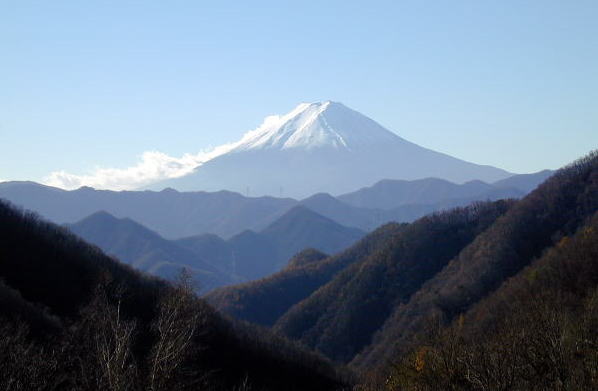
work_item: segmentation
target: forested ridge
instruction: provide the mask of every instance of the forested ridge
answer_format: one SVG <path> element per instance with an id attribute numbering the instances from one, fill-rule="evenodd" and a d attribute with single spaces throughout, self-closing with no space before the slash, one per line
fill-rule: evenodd
<path id="1" fill-rule="evenodd" d="M 459 208 L 425 217 L 406 227 L 397 235 L 387 240 L 369 256 L 339 272 L 330 282 L 305 300 L 291 308 L 276 322 L 274 329 L 281 333 L 316 349 L 336 361 L 348 362 L 370 342 L 372 336 L 381 326 L 394 308 L 407 300 L 425 282 L 445 266 L 457 253 L 510 207 L 511 203 L 506 200 L 493 203 L 478 203 L 466 208 Z"/>
<path id="2" fill-rule="evenodd" d="M 305 258 L 310 252 L 297 254 L 285 269 L 268 277 L 258 280 L 234 286 L 221 288 L 214 291 L 207 295 L 208 300 L 223 311 L 236 318 L 241 319 L 265 326 L 272 326 L 289 308 L 305 299 L 331 280 L 339 271 L 369 255 L 389 238 L 402 231 L 408 225 L 391 223 L 379 228 L 348 249 L 334 256 L 328 257 L 319 257 L 315 254 L 310 254 L 320 261 L 303 263 Z"/>
<path id="3" fill-rule="evenodd" d="M 518 201 L 509 211 L 481 234 L 439 273 L 431 279 L 403 306 L 397 307 L 392 315 L 378 332 L 369 348 L 355 358 L 353 364 L 363 367 L 377 365 L 394 354 L 396 350 L 401 351 L 410 344 L 414 336 L 429 316 L 439 316 L 448 322 L 497 289 L 505 280 L 519 272 L 560 240 L 564 236 L 574 234 L 598 209 L 598 153 L 592 153 L 559 171 L 522 200 Z"/>
<path id="4" fill-rule="evenodd" d="M 67 229 L 45 222 L 33 214 L 0 202 L 0 352 L 1 388 L 19 390 L 86 389 L 135 390 L 203 389 L 210 390 L 456 390 L 598 390 L 598 152 L 594 152 L 559 170 L 523 199 L 481 202 L 424 217 L 410 224 L 387 223 L 345 250 L 332 256 L 310 248 L 300 252 L 279 272 L 259 280 L 215 290 L 204 299 L 196 297 L 190 276 L 184 273 L 173 284 L 137 272 L 72 235 Z"/>
<path id="5" fill-rule="evenodd" d="M 400 308 L 380 334 L 376 348 L 381 352 L 385 342 L 395 341 L 389 364 L 379 365 L 378 370 L 369 372 L 371 385 L 364 385 L 362 389 L 420 390 L 598 390 L 598 153 L 595 152 L 562 169 L 516 206 L 467 249 L 416 297 L 411 310 L 427 308 L 426 316 L 415 318 L 419 328 L 405 329 L 405 308 Z"/>
<path id="6" fill-rule="evenodd" d="M 117 261 L 106 256 L 97 248 L 89 245 L 62 228 L 39 219 L 36 215 L 16 209 L 4 202 L 0 202 L 0 349 L 0 388 L 10 390 L 198 390 L 246 390 L 253 389 L 274 390 L 337 389 L 342 385 L 336 369 L 324 359 L 266 331 L 248 325 L 236 324 L 224 319 L 202 300 L 195 296 L 192 281 L 184 274 L 175 285 L 146 276 Z"/>
<path id="7" fill-rule="evenodd" d="M 598 333 L 594 320 L 597 258 L 592 234 L 596 228 L 598 205 L 598 153 L 594 152 L 561 169 L 522 200 L 475 204 L 468 207 L 431 215 L 404 226 L 378 243 L 360 258 L 339 268 L 305 298 L 282 311 L 268 312 L 271 316 L 265 324 L 271 324 L 274 330 L 311 347 L 338 362 L 345 362 L 364 375 L 362 389 L 423 390 L 594 389 L 596 385 L 596 353 Z M 296 288 L 286 290 L 282 281 L 291 275 L 292 269 L 250 284 L 227 288 L 225 294 L 219 293 L 218 308 L 252 322 L 253 308 L 267 307 Z M 312 270 L 331 261 L 333 256 L 310 263 Z M 511 357 L 528 363 L 507 369 Z M 500 346 L 502 342 L 510 344 L 510 350 Z M 539 349 L 543 343 L 551 348 Z"/>
<path id="8" fill-rule="evenodd" d="M 393 361 L 385 380 L 386 390 L 437 390 L 444 389 L 469 390 L 598 390 L 598 213 L 572 236 L 565 236 L 539 259 L 508 280 L 496 291 L 459 316 L 447 327 L 441 318 L 430 317 L 420 332 L 413 347 Z M 371 389 L 380 389 L 380 384 L 375 382 Z"/>

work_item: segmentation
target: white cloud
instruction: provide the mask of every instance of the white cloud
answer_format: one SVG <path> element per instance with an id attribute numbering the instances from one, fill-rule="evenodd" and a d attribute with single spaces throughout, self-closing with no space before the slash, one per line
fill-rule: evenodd
<path id="1" fill-rule="evenodd" d="M 173 157 L 157 151 L 147 151 L 142 154 L 139 162 L 132 167 L 120 168 L 97 168 L 90 174 L 79 175 L 61 171 L 52 172 L 44 178 L 43 183 L 47 185 L 69 190 L 76 189 L 82 186 L 88 186 L 98 189 L 121 190 L 130 190 L 139 188 L 161 180 L 183 176 L 192 172 L 194 168 L 217 156 L 227 152 L 232 148 L 234 144 L 227 144 L 215 148 L 209 151 L 203 151 L 196 154 L 186 154 L 179 158 Z"/>
<path id="2" fill-rule="evenodd" d="M 135 166 L 124 168 L 96 168 L 93 173 L 81 175 L 69 173 L 65 171 L 56 171 L 51 173 L 43 179 L 43 183 L 50 186 L 71 190 L 84 186 L 92 187 L 97 189 L 118 190 L 133 190 L 162 180 L 180 177 L 190 173 L 197 167 L 210 160 L 245 144 L 249 145 L 259 143 L 260 136 L 275 130 L 297 113 L 305 109 L 309 104 L 301 104 L 291 112 L 283 116 L 276 115 L 268 116 L 258 128 L 248 132 L 237 142 L 221 145 L 206 151 L 202 151 L 196 154 L 186 154 L 179 158 L 173 157 L 157 151 L 147 151 L 142 154 L 139 162 Z"/>

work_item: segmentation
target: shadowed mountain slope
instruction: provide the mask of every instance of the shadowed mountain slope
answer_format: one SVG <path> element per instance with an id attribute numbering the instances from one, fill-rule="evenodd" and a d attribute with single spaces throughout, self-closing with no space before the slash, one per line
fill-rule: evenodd
<path id="1" fill-rule="evenodd" d="M 500 201 L 496 203 L 480 203 L 469 207 L 431 215 L 418 220 L 406 227 L 398 234 L 388 239 L 370 256 L 338 273 L 329 283 L 300 303 L 289 309 L 275 324 L 275 330 L 316 349 L 337 361 L 350 361 L 361 349 L 369 344 L 372 336 L 382 325 L 395 308 L 405 302 L 430 278 L 443 268 L 450 260 L 508 209 L 512 203 Z"/>
<path id="2" fill-rule="evenodd" d="M 277 273 L 259 280 L 216 290 L 207 295 L 207 300 L 212 303 L 222 311 L 236 318 L 267 326 L 272 325 L 292 306 L 308 297 L 315 291 L 327 283 L 340 271 L 354 263 L 359 262 L 368 256 L 391 237 L 396 235 L 404 229 L 405 225 L 393 224 L 387 224 L 371 233 L 346 250 L 334 256 L 327 258 L 321 253 L 315 253 L 311 250 L 299 254 L 291 260 L 286 268 Z M 305 257 L 310 257 L 310 261 L 306 262 Z"/>
<path id="3" fill-rule="evenodd" d="M 164 239 L 156 233 L 129 219 L 118 219 L 105 212 L 98 212 L 69 227 L 76 234 L 136 268 L 166 278 L 173 278 L 181 268 L 190 269 L 199 280 L 202 290 L 206 291 L 216 287 L 242 281 L 256 279 L 280 270 L 293 255 L 301 250 L 312 247 L 326 252 L 337 252 L 349 246 L 365 234 L 357 229 L 344 227 L 304 207 L 296 207 L 285 214 L 261 232 L 245 231 L 228 240 L 224 240 L 214 235 L 203 235 L 172 241 Z"/>
<path id="4" fill-rule="evenodd" d="M 470 308 L 478 301 L 498 288 L 500 284 L 529 264 L 562 237 L 574 233 L 598 208 L 598 153 L 595 152 L 560 170 L 514 206 L 511 210 L 481 234 L 439 273 L 428 281 L 406 304 L 395 308 L 392 314 L 374 337 L 372 344 L 353 360 L 353 364 L 359 366 L 379 365 L 398 351 L 404 351 L 413 341 L 413 336 L 422 326 L 426 319 L 433 315 L 449 320 Z"/>
<path id="5" fill-rule="evenodd" d="M 200 236 L 182 239 L 176 242 L 202 255 L 205 259 L 218 259 L 218 263 L 224 267 L 226 272 L 244 279 L 251 280 L 260 278 L 280 270 L 295 253 L 307 248 L 313 248 L 323 252 L 332 253 L 337 252 L 353 244 L 363 236 L 364 232 L 354 228 L 345 227 L 304 207 L 299 206 L 292 209 L 260 232 L 246 231 L 233 237 L 226 241 L 219 241 L 212 237 Z"/>
<path id="6" fill-rule="evenodd" d="M 489 389 L 501 389 L 535 391 L 567 389 L 576 390 L 592 390 L 598 388 L 598 324 L 598 212 L 574 234 L 561 239 L 538 259 L 504 282 L 498 289 L 447 325 L 438 318 L 431 318 L 419 334 L 414 347 L 405 353 L 392 358 L 393 364 L 382 371 L 379 378 L 383 380 L 384 386 L 377 380 L 371 389 L 384 388 L 392 391 L 410 389 L 428 390 L 461 388 L 474 390 L 482 384 Z"/>
<path id="7" fill-rule="evenodd" d="M 467 207 L 430 215 L 405 226 L 392 235 L 385 237 L 366 252 L 326 274 L 326 267 L 348 252 L 317 260 L 304 267 L 290 267 L 259 281 L 215 291 L 209 298 L 223 311 L 239 318 L 266 325 L 272 325 L 276 331 L 311 346 L 335 360 L 346 362 L 359 369 L 383 367 L 392 359 L 410 350 L 430 318 L 439 319 L 445 325 L 471 308 L 536 259 L 565 236 L 573 235 L 598 209 L 598 153 L 592 153 L 557 172 L 522 200 L 477 203 Z M 360 243 L 369 239 L 367 235 Z"/>
<path id="8" fill-rule="evenodd" d="M 275 243 L 281 259 L 284 260 L 280 267 L 284 265 L 293 254 L 308 247 L 312 247 L 327 253 L 333 253 L 345 248 L 364 236 L 364 232 L 358 229 L 345 227 L 328 218 L 322 216 L 305 207 L 299 206 L 292 209 L 259 233 Z"/>
<path id="9" fill-rule="evenodd" d="M 329 390 L 339 388 L 343 384 L 335 378 L 334 369 L 326 361 L 262 330 L 229 322 L 218 315 L 208 304 L 178 287 L 143 275 L 105 255 L 94 246 L 90 246 L 65 229 L 40 220 L 30 213 L 20 211 L 0 202 L 0 294 L 0 314 L 2 385 L 7 380 L 27 385 L 27 389 L 107 389 L 115 381 L 126 382 L 127 386 L 147 390 L 154 381 L 148 374 L 156 369 L 151 364 L 160 350 L 156 350 L 157 343 L 168 337 L 165 330 L 157 327 L 173 305 L 186 312 L 172 312 L 185 337 L 184 357 L 176 354 L 167 357 L 169 361 L 176 360 L 171 377 L 162 379 L 160 389 L 190 390 L 199 387 L 216 390 L 230 390 L 245 384 L 255 389 L 272 390 Z M 34 312 L 14 322 L 15 308 L 22 313 Z M 124 363 L 115 368 L 112 363 Z M 34 317 L 46 319 L 37 322 Z"/>
<path id="10" fill-rule="evenodd" d="M 209 290 L 218 286 L 227 285 L 233 282 L 232 278 L 202 259 L 200 255 L 163 238 L 156 233 L 148 229 L 128 218 L 118 219 L 106 212 L 98 212 L 74 224 L 67 226 L 70 230 L 90 243 L 95 244 L 108 254 L 113 255 L 128 264 L 139 270 L 168 279 L 175 277 L 182 268 L 187 268 L 198 279 L 202 290 Z"/>

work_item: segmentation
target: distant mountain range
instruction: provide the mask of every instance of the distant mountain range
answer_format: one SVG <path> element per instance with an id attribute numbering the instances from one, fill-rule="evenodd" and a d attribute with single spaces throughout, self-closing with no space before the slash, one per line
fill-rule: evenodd
<path id="1" fill-rule="evenodd" d="M 204 292 L 219 286 L 260 278 L 280 270 L 294 254 L 306 248 L 313 248 L 330 253 L 336 252 L 348 247 L 363 236 L 364 232 L 354 228 L 347 228 L 304 207 L 296 206 L 260 232 L 246 231 L 226 240 L 211 234 L 202 235 L 175 240 L 166 240 L 156 233 L 128 218 L 117 218 L 106 212 L 97 212 L 74 224 L 67 225 L 70 230 L 88 242 L 96 245 L 107 253 L 140 270 L 169 279 L 175 277 L 183 267 L 194 273 Z"/>
<path id="2" fill-rule="evenodd" d="M 513 389 L 595 389 L 598 293 L 598 152 L 594 152 L 555 173 L 522 199 L 479 202 L 426 216 L 411 223 L 388 223 L 366 235 L 351 246 L 330 256 L 318 249 L 300 250 L 281 270 L 262 279 L 211 291 L 206 298 L 229 316 L 222 316 L 203 300 L 193 296 L 186 279 L 174 285 L 134 270 L 68 231 L 0 200 L 0 324 L 3 373 L 10 383 L 36 385 L 35 389 L 59 388 L 86 389 L 97 380 L 98 389 L 110 389 L 108 373 L 118 364 L 119 383 L 146 390 L 156 356 L 166 344 L 173 344 L 159 360 L 169 363 L 172 375 L 161 389 L 194 389 L 199 383 L 215 389 L 260 390 L 418 389 L 429 390 L 464 388 Z M 139 268 L 175 264 L 184 258 L 215 281 L 221 276 L 231 241 L 208 235 L 172 241 L 163 238 L 131 220 L 99 212 L 70 228 L 85 236 L 97 236 L 101 246 L 113 248 Z M 341 226 L 303 206 L 295 207 L 260 232 L 240 233 L 245 245 L 275 240 L 290 251 L 307 243 L 340 244 L 342 238 L 359 232 Z M 205 247 L 222 258 L 213 264 L 192 254 Z M 336 199 L 317 194 L 315 200 L 325 205 Z"/>
<path id="3" fill-rule="evenodd" d="M 151 186 L 155 190 L 171 187 L 181 191 L 211 191 L 228 190 L 256 196 L 283 194 L 295 198 L 303 198 L 318 192 L 325 192 L 336 195 L 348 192 L 383 179 L 395 179 L 410 180 L 432 177 L 436 177 L 459 183 L 473 180 L 496 181 L 513 175 L 495 167 L 474 164 L 421 147 L 398 136 L 367 117 L 337 102 L 302 103 L 286 115 L 268 117 L 260 127 L 248 133 L 239 141 L 219 148 L 219 153 L 200 165 L 191 173 L 182 177 L 165 181 Z"/>
<path id="4" fill-rule="evenodd" d="M 67 191 L 30 182 L 0 182 L 0 197 L 33 211 L 59 224 L 74 223 L 98 211 L 105 211 L 119 218 L 130 218 L 168 239 L 175 239 L 209 233 L 228 239 L 246 230 L 261 231 L 294 207 L 301 205 L 342 225 L 369 231 L 389 221 L 409 222 L 434 211 L 467 204 L 476 200 L 493 200 L 503 198 L 518 198 L 526 194 L 553 172 L 546 170 L 533 174 L 517 175 L 493 184 L 475 181 L 459 185 L 444 180 L 431 178 L 412 181 L 384 180 L 370 187 L 336 197 L 321 192 L 300 201 L 289 198 L 259 197 L 246 197 L 239 194 L 225 191 L 213 192 L 179 192 L 168 188 L 160 192 L 148 191 L 114 191 L 96 190 L 86 187 L 71 191 Z"/>
<path id="5" fill-rule="evenodd" d="M 107 254 L 115 257 L 139 270 L 168 279 L 176 277 L 180 272 L 181 268 L 185 268 L 192 272 L 200 283 L 202 289 L 209 290 L 219 286 L 239 282 L 216 266 L 205 260 L 201 255 L 174 242 L 164 239 L 156 233 L 136 222 L 127 218 L 118 219 L 106 212 L 97 212 L 74 224 L 67 226 L 71 231 L 86 241 L 99 247 Z"/>
<path id="6" fill-rule="evenodd" d="M 549 339 L 553 335 L 567 335 L 569 329 L 554 322 L 563 318 L 563 324 L 581 324 L 579 310 L 584 297 L 595 297 L 586 314 L 596 309 L 597 266 L 598 190 L 598 153 L 593 153 L 557 172 L 521 200 L 505 200 L 478 203 L 426 216 L 410 224 L 388 224 L 370 233 L 350 248 L 329 257 L 315 252 L 300 252 L 288 267 L 271 276 L 245 284 L 217 289 L 207 296 L 210 302 L 231 316 L 273 328 L 277 332 L 315 349 L 335 361 L 347 363 L 353 368 L 366 369 L 378 368 L 384 380 L 390 364 L 402 360 L 402 366 L 395 366 L 397 378 L 416 376 L 421 369 L 411 369 L 416 354 L 429 357 L 430 343 L 439 344 L 434 338 L 443 338 L 442 357 L 467 357 L 480 346 L 485 345 L 479 359 L 486 360 L 485 351 L 504 359 L 503 341 L 508 340 L 513 352 L 523 357 L 529 352 L 519 345 L 531 346 L 530 336 Z M 341 198 L 354 204 L 375 202 L 378 207 L 394 207 L 392 198 L 382 197 L 375 190 L 380 187 L 396 191 L 406 184 L 402 183 L 384 183 Z M 417 186 L 412 195 L 404 197 L 400 202 L 409 202 L 419 197 L 428 197 L 429 191 L 420 194 Z M 506 186 L 518 185 L 529 180 L 529 176 L 512 179 Z M 482 191 L 488 188 L 485 184 L 475 183 L 468 185 Z M 500 365 L 484 361 L 482 370 Z M 531 333 L 541 327 L 553 334 Z M 468 352 L 459 350 L 466 342 L 470 345 Z M 485 337 L 491 334 L 494 339 L 490 345 Z M 538 346 L 547 346 L 548 342 L 538 342 Z M 542 372 L 537 372 L 537 379 L 542 379 Z"/>
<path id="7" fill-rule="evenodd" d="M 0 201 L 0 381 L 2 390 L 194 390 L 198 389 L 229 390 L 297 391 L 302 390 L 324 391 L 344 389 L 348 386 L 331 363 L 317 355 L 261 328 L 237 322 L 221 315 L 194 294 L 186 284 L 171 285 L 160 279 L 140 273 L 105 254 L 64 229 Z M 139 237 L 147 234 L 129 221 L 120 221 L 125 230 L 137 231 Z M 108 215 L 93 216 L 96 221 L 112 224 Z M 157 361 L 166 368 L 160 372 L 155 368 Z M 156 247 L 167 248 L 170 244 L 162 243 Z M 115 226 L 126 238 L 127 233 Z"/>
<path id="8" fill-rule="evenodd" d="M 58 223 L 67 223 L 72 231 L 110 254 L 139 269 L 166 278 L 171 278 L 183 267 L 193 271 L 205 291 L 224 285 L 257 279 L 281 270 L 292 256 L 309 247 L 328 254 L 333 254 L 349 246 L 375 227 L 388 222 L 409 222 L 435 211 L 466 205 L 477 200 L 493 200 L 505 198 L 519 198 L 549 175 L 551 171 L 543 171 L 535 174 L 511 177 L 496 184 L 474 181 L 459 185 L 444 180 L 431 178 L 412 181 L 384 180 L 374 185 L 336 198 L 326 193 L 319 193 L 300 201 L 287 198 L 262 197 L 254 198 L 224 191 L 212 193 L 200 192 L 183 193 L 170 189 L 159 192 L 145 191 L 102 191 L 89 188 L 67 191 L 29 182 L 6 182 L 0 184 L 0 196 Z"/>

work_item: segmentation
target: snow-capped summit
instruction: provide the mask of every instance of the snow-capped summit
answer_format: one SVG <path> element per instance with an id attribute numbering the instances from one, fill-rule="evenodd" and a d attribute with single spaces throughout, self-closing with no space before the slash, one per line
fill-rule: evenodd
<path id="1" fill-rule="evenodd" d="M 493 167 L 473 164 L 421 147 L 402 138 L 362 114 L 336 102 L 325 101 L 312 103 L 302 103 L 285 115 L 268 116 L 257 129 L 247 132 L 239 141 L 221 147 L 205 162 L 188 175 L 163 182 L 151 188 L 171 187 L 182 191 L 203 190 L 209 191 L 230 190 L 253 196 L 268 195 L 302 198 L 320 192 L 336 194 L 352 191 L 371 185 L 382 179 L 418 179 L 428 177 L 435 177 L 459 183 L 475 179 L 494 181 L 508 177 L 510 173 Z"/>
<path id="2" fill-rule="evenodd" d="M 302 103 L 285 115 L 267 117 L 262 125 L 255 130 L 247 133 L 233 150 L 237 151 L 255 149 L 286 149 L 297 148 L 310 149 L 326 147 L 350 149 L 352 147 L 357 148 L 376 141 L 389 141 L 397 137 L 397 136 L 361 114 L 348 108 L 340 103 L 329 101 L 311 103 Z"/>

